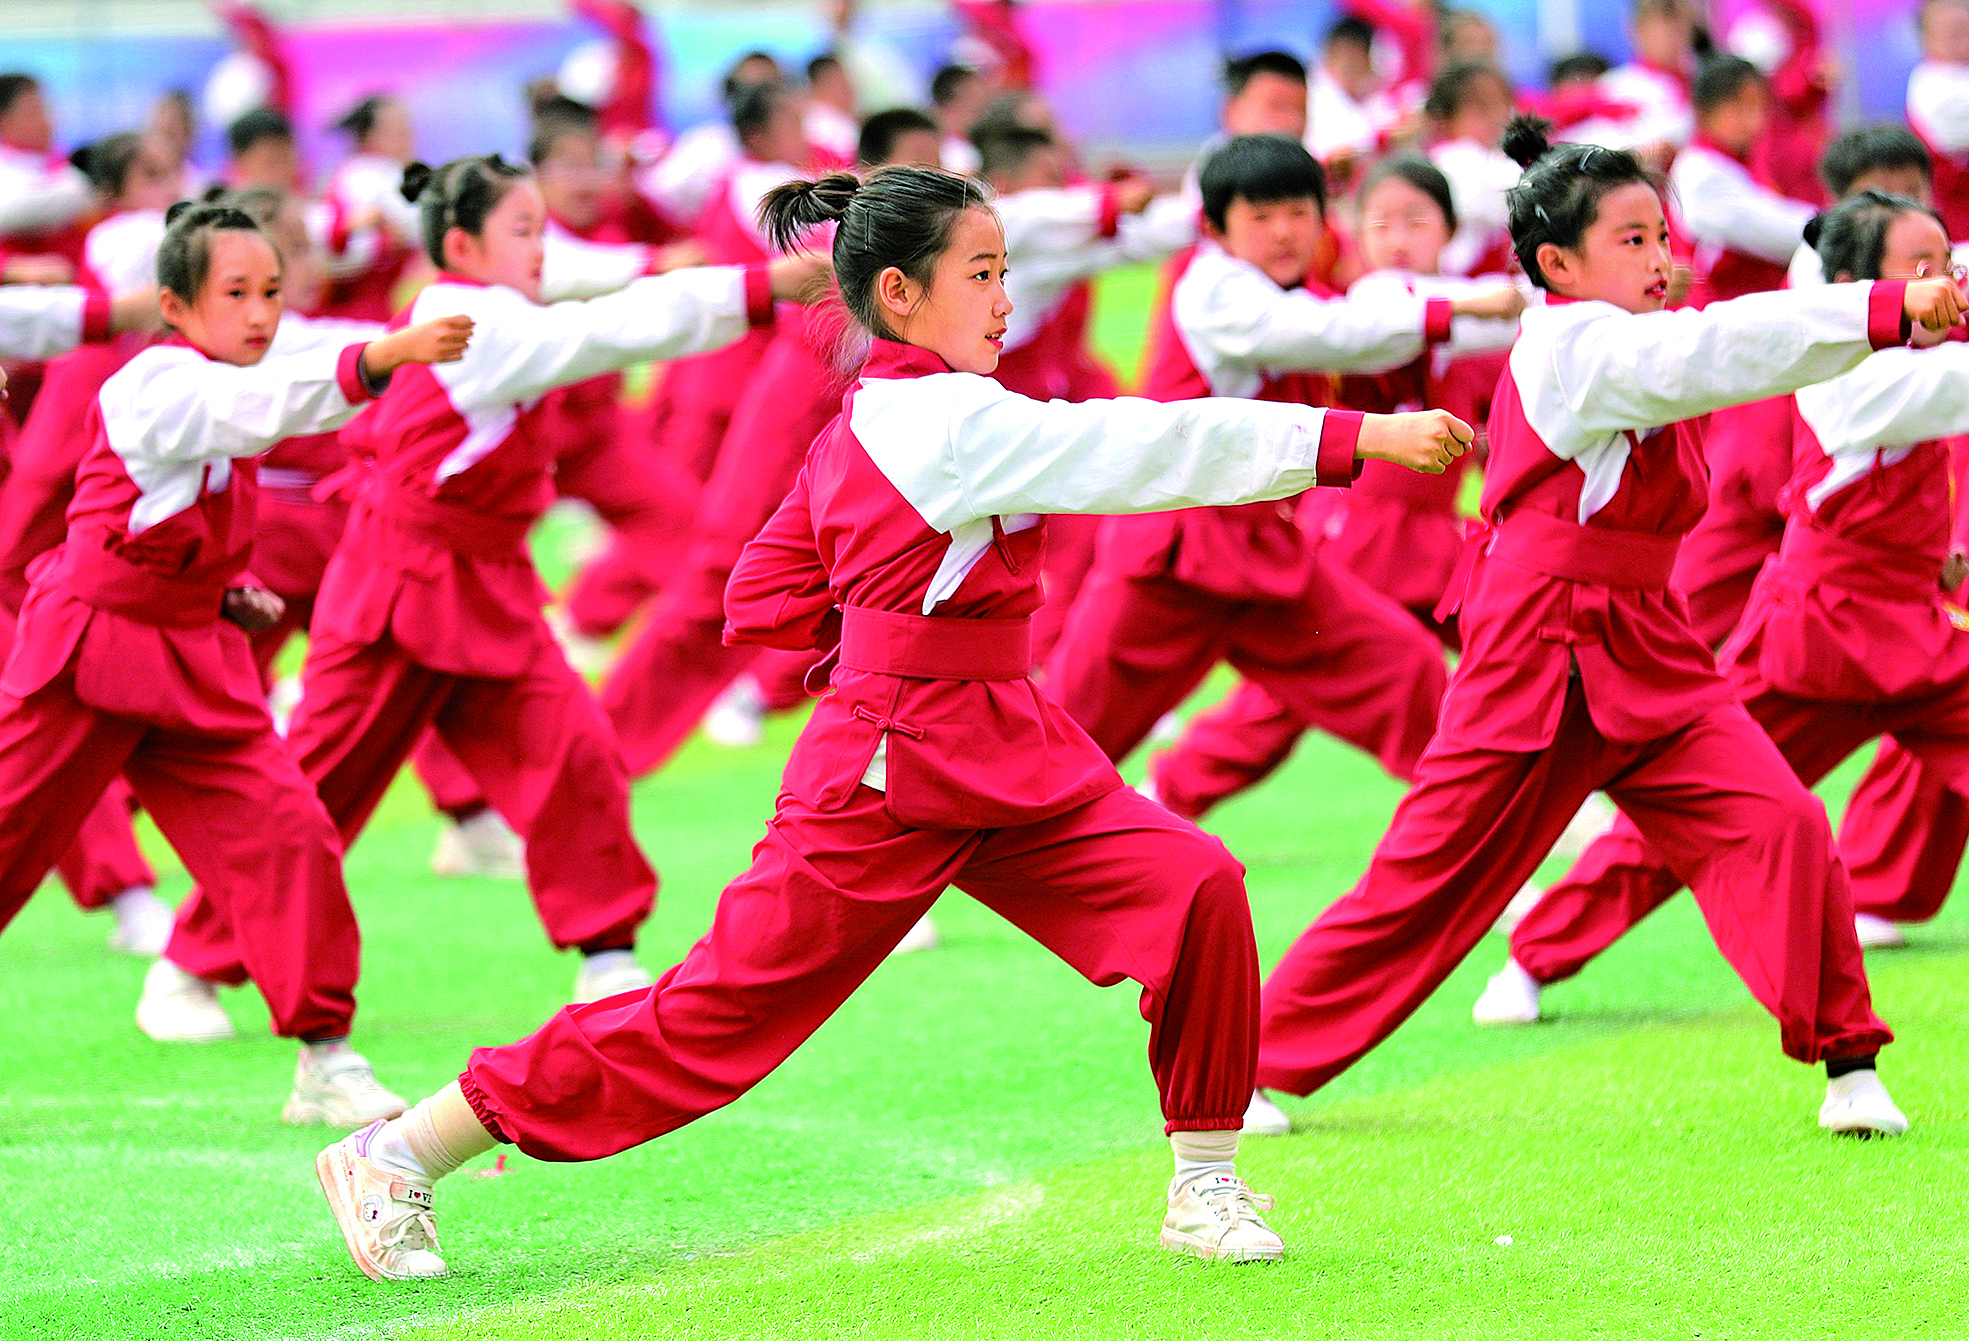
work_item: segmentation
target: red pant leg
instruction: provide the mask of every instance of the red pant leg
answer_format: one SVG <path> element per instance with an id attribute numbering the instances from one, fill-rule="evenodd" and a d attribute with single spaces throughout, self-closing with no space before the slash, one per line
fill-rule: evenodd
<path id="1" fill-rule="evenodd" d="M 154 887 L 156 875 L 139 850 L 132 826 L 131 798 L 128 786 L 120 778 L 112 781 L 85 817 L 73 844 L 63 855 L 56 868 L 79 908 L 89 911 L 103 907 L 127 890 Z"/>
<path id="2" fill-rule="evenodd" d="M 1175 813 L 1196 820 L 1224 800 L 1260 782 L 1285 762 L 1307 728 L 1303 720 L 1280 704 L 1262 687 L 1247 680 L 1240 682 L 1225 700 L 1191 719 L 1176 746 L 1151 758 L 1148 772 L 1160 801 Z"/>
<path id="3" fill-rule="evenodd" d="M 1618 754 L 1594 729 L 1577 686 L 1570 691 L 1555 741 L 1545 751 L 1523 755 L 1432 743 L 1359 885 L 1332 905 L 1299 937 L 1264 983 L 1258 1084 L 1303 1095 L 1327 1083 L 1388 1036 L 1418 1008 L 1488 931 L 1514 893 L 1535 870 L 1586 797 L 1600 786 Z"/>
<path id="4" fill-rule="evenodd" d="M 341 873 L 342 843 L 312 786 L 270 724 L 261 734 L 236 740 L 152 730 L 125 766 L 134 790 L 198 883 L 199 894 L 222 915 L 246 972 L 267 1001 L 275 1035 L 312 1040 L 346 1036 L 351 1026 L 359 964 L 359 933 Z M 164 956 L 197 973 L 176 954 L 182 922 Z"/>
<path id="5" fill-rule="evenodd" d="M 1224 653 L 1229 624 L 1242 607 L 1162 579 L 1126 577 L 1096 563 L 1046 667 L 1043 687 L 1114 761 L 1122 759 L 1146 738 L 1158 720 L 1190 694 Z"/>
<path id="6" fill-rule="evenodd" d="M 1049 821 L 991 832 L 953 882 L 1045 945 L 1099 987 L 1133 979 L 1141 984 L 1140 1012 L 1151 1025 L 1149 1056 L 1168 1130 L 1237 1130 L 1253 1089 L 1257 1050 L 1258 969 L 1242 869 L 1221 844 L 1125 788 Z"/>
<path id="7" fill-rule="evenodd" d="M 585 682 L 556 654 L 542 657 L 530 674 L 516 680 L 459 679 L 435 720 L 435 730 L 526 844 L 528 887 L 548 936 L 556 947 L 627 948 L 653 905 L 657 880 L 630 831 L 627 776 L 618 748 Z"/>
<path id="8" fill-rule="evenodd" d="M 821 814 L 785 796 L 746 872 L 724 889 L 708 933 L 646 993 L 564 1008 L 531 1036 L 505 1046 L 475 1050 L 460 1083 L 488 1128 L 541 1160 L 599 1159 L 664 1134 L 733 1101 L 772 1071 L 844 1002 L 954 878 L 978 840 L 970 831 L 902 830 L 888 817 L 881 794 L 862 787 L 842 809 Z"/>
<path id="9" fill-rule="evenodd" d="M 410 762 L 435 809 L 454 820 L 461 821 L 485 810 L 489 804 L 477 781 L 436 732 L 425 733 L 413 751 Z"/>
<path id="10" fill-rule="evenodd" d="M 1873 763 L 1854 790 L 1837 833 L 1840 853 L 1850 872 L 1855 911 L 1897 922 L 1923 922 L 1936 915 L 1951 891 L 1969 843 L 1969 800 L 1890 738 L 1883 741 Z"/>
<path id="11" fill-rule="evenodd" d="M 1681 879 L 1661 863 L 1630 821 L 1621 815 L 1607 832 L 1594 840 L 1576 860 L 1564 879 L 1548 889 L 1512 932 L 1510 956 L 1537 981 L 1549 984 L 1572 976 L 1682 887 Z"/>
<path id="12" fill-rule="evenodd" d="M 722 637 L 722 623 L 696 618 L 665 599 L 615 665 L 600 690 L 600 700 L 631 776 L 641 778 L 659 769 L 689 737 L 718 694 L 755 660 L 760 649 L 749 645 L 725 646 Z"/>

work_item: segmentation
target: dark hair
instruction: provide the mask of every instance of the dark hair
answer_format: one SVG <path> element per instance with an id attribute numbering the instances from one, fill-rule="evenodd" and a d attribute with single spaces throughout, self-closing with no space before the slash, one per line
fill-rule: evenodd
<path id="1" fill-rule="evenodd" d="M 972 135 L 972 140 L 980 155 L 979 173 L 988 180 L 1002 173 L 1019 171 L 1040 151 L 1058 143 L 1049 131 L 1002 121 L 979 127 Z"/>
<path id="2" fill-rule="evenodd" d="M 528 146 L 528 160 L 536 169 L 551 155 L 561 139 L 573 135 L 595 135 L 598 130 L 598 118 L 592 110 L 574 100 L 569 100 L 566 108 L 556 106 L 545 114 L 537 117 Z"/>
<path id="3" fill-rule="evenodd" d="M 420 206 L 421 231 L 427 255 L 440 270 L 446 266 L 443 241 L 451 228 L 460 228 L 474 237 L 482 233 L 487 216 L 500 204 L 515 183 L 528 175 L 528 170 L 497 155 L 469 156 L 450 161 L 435 170 L 420 162 L 410 163 L 404 170 L 400 190 L 405 199 Z"/>
<path id="4" fill-rule="evenodd" d="M 739 72 L 746 64 L 763 61 L 773 65 L 774 74 L 767 77 L 769 81 L 777 81 L 780 77 L 778 60 L 770 53 L 757 48 L 744 53 L 732 62 L 722 80 L 722 95 L 728 106 L 742 90 L 760 81 L 741 78 Z"/>
<path id="5" fill-rule="evenodd" d="M 1360 187 L 1357 199 L 1364 205 L 1370 194 L 1383 182 L 1396 177 L 1430 198 L 1439 208 L 1444 218 L 1448 232 L 1454 235 L 1459 225 L 1450 185 L 1444 173 L 1427 160 L 1415 155 L 1401 155 L 1383 160 L 1368 175 Z"/>
<path id="6" fill-rule="evenodd" d="M 208 190 L 204 198 L 208 202 L 221 204 L 247 215 L 264 231 L 270 230 L 283 207 L 294 197 L 281 187 L 263 185 L 230 191 L 216 186 Z M 273 240 L 269 231 L 269 241 Z"/>
<path id="7" fill-rule="evenodd" d="M 1345 14 L 1334 22 L 1326 32 L 1323 42 L 1323 49 L 1330 49 L 1338 45 L 1355 45 L 1370 52 L 1375 38 L 1375 30 L 1372 24 L 1357 15 Z"/>
<path id="8" fill-rule="evenodd" d="M 1736 98 L 1751 84 L 1763 85 L 1766 81 L 1763 74 L 1748 60 L 1732 55 L 1717 55 L 1704 62 L 1693 83 L 1691 95 L 1692 106 L 1698 116 L 1705 115 Z"/>
<path id="9" fill-rule="evenodd" d="M 863 180 L 846 173 L 785 183 L 769 192 L 760 205 L 760 219 L 776 249 L 786 250 L 817 224 L 838 222 L 832 246 L 832 264 L 844 306 L 861 325 L 880 338 L 894 338 L 875 298 L 874 283 L 885 268 L 894 267 L 919 284 L 929 285 L 938 259 L 948 247 L 956 222 L 967 208 L 991 208 L 985 191 L 974 179 L 935 168 L 892 166 L 879 169 Z"/>
<path id="10" fill-rule="evenodd" d="M 1199 181 L 1204 215 L 1218 231 L 1224 228 L 1229 205 L 1238 198 L 1256 204 L 1310 197 L 1323 213 L 1326 205 L 1326 183 L 1323 169 L 1299 140 L 1277 134 L 1253 134 L 1234 137 L 1212 152 L 1201 168 Z"/>
<path id="11" fill-rule="evenodd" d="M 112 197 L 122 194 L 131 169 L 140 155 L 144 144 L 143 137 L 137 132 L 120 132 L 79 147 L 70 154 L 70 162 L 88 178 L 92 187 L 103 195 Z"/>
<path id="12" fill-rule="evenodd" d="M 41 89 L 40 81 L 33 75 L 23 72 L 0 73 L 0 116 L 12 110 L 16 101 L 25 94 Z"/>
<path id="13" fill-rule="evenodd" d="M 1611 69 L 1610 62 L 1597 52 L 1580 51 L 1561 58 L 1553 62 L 1548 73 L 1548 83 L 1554 85 L 1571 79 L 1597 79 Z"/>
<path id="14" fill-rule="evenodd" d="M 1631 153 L 1587 144 L 1550 145 L 1551 123 L 1542 118 L 1520 115 L 1506 127 L 1502 150 L 1526 169 L 1518 184 L 1508 191 L 1509 225 L 1514 250 L 1527 277 L 1540 288 L 1549 287 L 1536 258 L 1539 247 L 1547 243 L 1566 249 L 1577 249 L 1585 230 L 1597 219 L 1601 198 L 1620 186 L 1638 183 L 1659 190 L 1659 185 Z"/>
<path id="15" fill-rule="evenodd" d="M 1939 213 L 1911 198 L 1871 189 L 1849 196 L 1807 222 L 1803 239 L 1818 252 L 1824 277 L 1829 282 L 1843 273 L 1856 280 L 1879 280 L 1887 234 L 1896 219 L 1906 213 L 1920 213 L 1943 223 Z"/>
<path id="16" fill-rule="evenodd" d="M 160 288 L 169 290 L 188 303 L 195 302 L 210 271 L 213 235 L 222 231 L 248 232 L 266 238 L 255 218 L 222 202 L 202 201 L 179 201 L 166 212 L 166 230 L 157 252 L 157 275 Z"/>
<path id="17" fill-rule="evenodd" d="M 869 166 L 885 164 L 893 157 L 896 146 L 902 137 L 913 132 L 926 132 L 934 136 L 940 133 L 936 122 L 926 114 L 914 108 L 893 108 L 870 116 L 861 127 L 857 148 L 858 163 Z"/>
<path id="18" fill-rule="evenodd" d="M 1505 87 L 1508 96 L 1511 89 L 1510 80 L 1498 66 L 1488 60 L 1467 60 L 1454 63 L 1442 71 L 1431 84 L 1423 109 L 1426 115 L 1439 121 L 1447 121 L 1454 117 L 1468 99 L 1475 84 L 1486 78 L 1493 78 Z"/>
<path id="19" fill-rule="evenodd" d="M 931 80 L 929 90 L 932 103 L 941 109 L 956 99 L 963 84 L 981 76 L 976 68 L 959 63 L 948 63 L 937 70 Z"/>
<path id="20" fill-rule="evenodd" d="M 1223 70 L 1223 81 L 1227 94 L 1234 97 L 1242 93 L 1252 79 L 1260 74 L 1268 74 L 1302 84 L 1306 83 L 1308 77 L 1305 65 L 1299 58 L 1286 51 L 1273 49 L 1226 60 Z"/>
<path id="21" fill-rule="evenodd" d="M 740 88 L 730 101 L 730 112 L 733 128 L 741 143 L 764 130 L 781 104 L 791 98 L 792 91 L 789 85 L 778 79 L 761 83 L 749 84 Z"/>
<path id="22" fill-rule="evenodd" d="M 232 155 L 237 157 L 263 141 L 282 140 L 291 143 L 294 139 L 293 127 L 288 118 L 276 110 L 262 107 L 248 111 L 232 122 L 227 131 L 228 144 Z"/>
<path id="23" fill-rule="evenodd" d="M 838 70 L 842 68 L 842 61 L 834 51 L 827 51 L 816 56 L 807 62 L 805 69 L 805 78 L 810 85 L 824 73 L 830 70 Z"/>
<path id="24" fill-rule="evenodd" d="M 332 123 L 330 128 L 350 135 L 358 144 L 364 141 L 374 129 L 383 109 L 395 100 L 391 95 L 383 93 L 372 93 L 362 98 L 340 117 Z"/>
<path id="25" fill-rule="evenodd" d="M 1820 177 L 1834 197 L 1845 197 L 1856 179 L 1870 172 L 1903 168 L 1913 168 L 1932 180 L 1933 157 L 1922 141 L 1903 125 L 1883 123 L 1849 130 L 1837 138 L 1824 150 L 1819 166 Z"/>

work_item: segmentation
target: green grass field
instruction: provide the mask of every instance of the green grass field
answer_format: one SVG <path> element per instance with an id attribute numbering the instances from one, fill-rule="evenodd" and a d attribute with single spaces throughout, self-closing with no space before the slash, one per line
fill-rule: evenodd
<path id="1" fill-rule="evenodd" d="M 1276 1267 L 1215 1268 L 1154 1247 L 1168 1162 L 1132 989 L 1097 990 L 961 894 L 939 903 L 944 948 L 889 962 L 806 1048 L 744 1100 L 660 1141 L 590 1167 L 509 1158 L 499 1176 L 458 1175 L 438 1189 L 450 1279 L 414 1287 L 375 1287 L 350 1266 L 315 1188 L 310 1160 L 327 1136 L 278 1124 L 293 1057 L 250 990 L 226 994 L 241 1039 L 200 1048 L 152 1044 L 130 1022 L 143 964 L 105 951 L 106 922 L 81 916 L 51 884 L 0 941 L 0 1337 L 51 1338 L 1101 1337 L 1658 1338 L 1962 1337 L 1969 1276 L 1968 904 L 1959 899 L 1907 949 L 1872 961 L 1879 1010 L 1901 1033 L 1882 1070 L 1916 1127 L 1900 1142 L 1840 1143 L 1813 1125 L 1823 1077 L 1780 1056 L 1775 1031 L 1713 950 L 1687 898 L 1669 906 L 1550 999 L 1556 1020 L 1524 1031 L 1479 1031 L 1467 1009 L 1505 949 L 1492 937 L 1408 1026 L 1318 1097 L 1289 1103 L 1295 1134 L 1247 1143 L 1240 1166 L 1277 1206 L 1291 1255 Z M 470 1048 L 527 1033 L 567 998 L 575 965 L 546 946 L 520 885 L 429 877 L 436 823 L 413 784 L 396 788 L 347 863 L 367 942 L 357 1041 L 395 1088 L 421 1096 L 455 1075 Z M 1277 778 L 1212 818 L 1245 864 L 1265 963 L 1363 869 L 1399 793 L 1368 761 L 1329 741 L 1309 740 Z M 714 898 L 761 832 L 797 722 L 786 720 L 759 751 L 732 754 L 697 741 L 634 797 L 638 833 L 666 881 L 641 951 L 652 969 L 671 962 L 707 927 Z M 1140 335 L 1110 314 L 1146 300 L 1146 280 L 1130 274 L 1109 287 L 1108 348 Z M 185 877 L 153 842 L 174 899 Z M 556 557 L 570 528 L 558 519 L 542 543 Z M 1826 789 L 1835 803 L 1856 773 L 1850 765 Z"/>

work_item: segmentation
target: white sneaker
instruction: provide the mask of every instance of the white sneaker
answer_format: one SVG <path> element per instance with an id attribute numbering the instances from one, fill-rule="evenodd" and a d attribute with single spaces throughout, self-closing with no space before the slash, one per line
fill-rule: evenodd
<path id="1" fill-rule="evenodd" d="M 219 1004 L 214 984 L 189 974 L 167 959 L 159 958 L 148 969 L 134 1017 L 139 1028 L 153 1040 L 168 1042 L 207 1042 L 232 1038 L 235 1032 L 232 1022 Z"/>
<path id="2" fill-rule="evenodd" d="M 367 1277 L 380 1281 L 414 1280 L 447 1275 L 447 1265 L 440 1255 L 434 1220 L 432 1184 L 385 1169 L 368 1158 L 369 1144 L 383 1123 L 379 1119 L 320 1153 L 315 1162 L 319 1183 L 354 1261 Z"/>
<path id="3" fill-rule="evenodd" d="M 1472 1008 L 1472 1018 L 1478 1025 L 1520 1025 L 1536 1023 L 1541 1018 L 1540 999 L 1543 986 L 1513 959 L 1507 958 L 1505 965 L 1490 979 Z"/>
<path id="4" fill-rule="evenodd" d="M 1905 936 L 1897 924 L 1874 915 L 1856 912 L 1854 920 L 1858 941 L 1862 949 L 1885 949 L 1904 948 L 1907 943 Z"/>
<path id="5" fill-rule="evenodd" d="M 162 901 L 147 887 L 129 889 L 116 897 L 111 904 L 116 924 L 108 939 L 109 949 L 118 952 L 153 958 L 161 955 L 171 936 L 175 915 L 174 910 Z"/>
<path id="6" fill-rule="evenodd" d="M 609 640 L 588 635 L 575 627 L 563 608 L 557 605 L 548 607 L 545 612 L 546 621 L 570 666 L 582 676 L 596 676 L 606 671 L 613 664 L 614 652 Z"/>
<path id="7" fill-rule="evenodd" d="M 1151 748 L 1176 745 L 1182 738 L 1187 724 L 1178 711 L 1172 709 L 1161 716 L 1151 729 L 1144 743 Z"/>
<path id="8" fill-rule="evenodd" d="M 1243 1118 L 1242 1134 L 1248 1136 L 1281 1136 L 1290 1134 L 1290 1119 L 1274 1101 L 1260 1089 L 1255 1090 Z"/>
<path id="9" fill-rule="evenodd" d="M 1260 1212 L 1273 1208 L 1272 1197 L 1255 1193 L 1236 1175 L 1219 1174 L 1198 1178 L 1180 1187 L 1173 1178 L 1168 1192 L 1168 1208 L 1159 1241 L 1165 1249 L 1206 1259 L 1239 1263 L 1278 1260 L 1284 1255 L 1281 1238 L 1262 1220 Z"/>
<path id="10" fill-rule="evenodd" d="M 298 707 L 303 696 L 303 688 L 300 676 L 290 673 L 277 680 L 268 695 L 268 709 L 277 733 L 283 737 L 287 735 L 293 713 Z"/>
<path id="11" fill-rule="evenodd" d="M 941 944 L 940 934 L 930 915 L 926 913 L 904 936 L 891 951 L 891 955 L 913 953 L 938 949 Z"/>
<path id="12" fill-rule="evenodd" d="M 573 997 L 574 1004 L 584 1004 L 628 992 L 645 991 L 654 985 L 654 979 L 628 949 L 602 952 L 584 957 L 576 979 Z"/>
<path id="13" fill-rule="evenodd" d="M 1589 795 L 1553 845 L 1552 855 L 1569 859 L 1577 858 L 1589 846 L 1611 828 L 1619 814 L 1617 808 L 1602 793 L 1596 792 Z"/>
<path id="14" fill-rule="evenodd" d="M 762 743 L 764 735 L 765 711 L 756 681 L 751 675 L 742 675 L 733 681 L 714 701 L 702 720 L 702 727 L 708 739 L 725 748 L 740 749 L 756 747 Z"/>
<path id="15" fill-rule="evenodd" d="M 1546 888 L 1534 881 L 1527 881 L 1511 899 L 1492 926 L 1491 930 L 1493 934 L 1509 936 L 1523 919 L 1544 896 Z"/>
<path id="16" fill-rule="evenodd" d="M 525 845 L 497 811 L 487 807 L 462 822 L 448 821 L 441 834 L 431 860 L 431 870 L 439 876 L 525 879 Z"/>
<path id="17" fill-rule="evenodd" d="M 1850 1072 L 1828 1082 L 1826 1097 L 1819 1112 L 1819 1126 L 1836 1133 L 1866 1138 L 1876 1135 L 1897 1136 L 1908 1131 L 1909 1121 L 1893 1101 L 1873 1068 Z"/>
<path id="18" fill-rule="evenodd" d="M 1146 776 L 1132 789 L 1138 794 L 1159 805 L 1163 803 L 1152 777 Z"/>
<path id="19" fill-rule="evenodd" d="M 354 1128 L 399 1115 L 407 1108 L 406 1101 L 380 1084 L 366 1058 L 343 1045 L 318 1055 L 304 1044 L 297 1062 L 294 1085 L 281 1114 L 283 1122 L 296 1126 L 315 1125 Z"/>

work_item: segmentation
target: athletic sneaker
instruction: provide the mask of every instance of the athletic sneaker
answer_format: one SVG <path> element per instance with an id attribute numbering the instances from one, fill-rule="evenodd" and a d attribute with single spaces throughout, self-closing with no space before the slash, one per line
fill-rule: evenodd
<path id="1" fill-rule="evenodd" d="M 159 957 L 168 943 L 174 924 L 174 910 L 162 901 L 148 888 L 138 887 L 117 895 L 110 905 L 115 918 L 115 926 L 108 939 L 109 948 L 113 951 L 151 958 Z"/>
<path id="2" fill-rule="evenodd" d="M 1255 1193 L 1236 1175 L 1218 1174 L 1200 1177 L 1181 1187 L 1173 1178 L 1169 1187 L 1168 1208 L 1159 1241 L 1165 1249 L 1210 1260 L 1239 1263 L 1280 1260 L 1284 1252 L 1281 1239 L 1264 1221 L 1259 1213 L 1274 1207 L 1273 1197 Z"/>
<path id="3" fill-rule="evenodd" d="M 1819 1112 L 1819 1126 L 1838 1134 L 1869 1138 L 1876 1135 L 1893 1136 L 1904 1134 L 1910 1125 L 1908 1119 L 1895 1104 L 1873 1068 L 1850 1072 L 1828 1082 L 1826 1097 Z"/>
<path id="4" fill-rule="evenodd" d="M 748 675 L 742 675 L 731 683 L 712 703 L 701 723 L 707 737 L 720 746 L 733 749 L 753 748 L 763 743 L 766 712 L 756 680 Z"/>
<path id="5" fill-rule="evenodd" d="M 643 991 L 653 986 L 654 979 L 629 950 L 602 952 L 584 957 L 577 976 L 573 997 L 574 1004 L 584 1004 L 628 992 Z"/>
<path id="6" fill-rule="evenodd" d="M 448 1268 L 440 1255 L 434 1219 L 432 1184 L 383 1168 L 368 1158 L 369 1144 L 383 1124 L 379 1119 L 321 1152 L 315 1162 L 319 1182 L 353 1260 L 369 1278 L 380 1281 L 413 1280 L 444 1276 Z"/>
<path id="7" fill-rule="evenodd" d="M 1619 813 L 1616 807 L 1601 793 L 1596 792 L 1589 795 L 1554 843 L 1551 855 L 1568 859 L 1577 858 L 1589 846 L 1611 828 Z"/>
<path id="8" fill-rule="evenodd" d="M 431 870 L 439 876 L 525 879 L 525 845 L 497 811 L 486 807 L 463 821 L 448 821 L 441 834 L 431 860 Z"/>
<path id="9" fill-rule="evenodd" d="M 913 953 L 937 949 L 941 944 L 940 934 L 930 915 L 926 913 L 904 936 L 891 951 L 891 955 Z"/>
<path id="10" fill-rule="evenodd" d="M 1537 1023 L 1541 1017 L 1540 999 L 1543 986 L 1513 959 L 1507 958 L 1506 964 L 1491 978 L 1473 1007 L 1472 1018 L 1479 1025 L 1519 1025 Z"/>
<path id="11" fill-rule="evenodd" d="M 148 969 L 134 1017 L 139 1028 L 153 1040 L 169 1042 L 207 1042 L 233 1038 L 234 1026 L 217 1000 L 215 985 L 189 974 L 167 959 L 159 958 Z"/>
<path id="12" fill-rule="evenodd" d="M 345 1046 L 329 1049 L 319 1055 L 304 1045 L 298 1058 L 293 1088 L 280 1116 L 288 1125 L 325 1125 L 333 1127 L 354 1128 L 400 1115 L 408 1105 L 404 1099 L 379 1084 L 367 1059 Z"/>
<path id="13" fill-rule="evenodd" d="M 1904 948 L 1907 943 L 1905 936 L 1898 925 L 1886 919 L 1864 913 L 1855 913 L 1855 927 L 1859 944 L 1864 949 L 1883 949 Z"/>
<path id="14" fill-rule="evenodd" d="M 1544 896 L 1546 889 L 1535 881 L 1528 880 L 1510 900 L 1491 928 L 1492 933 L 1509 936 L 1523 919 Z"/>
<path id="15" fill-rule="evenodd" d="M 1242 1134 L 1248 1136 L 1281 1136 L 1290 1134 L 1290 1120 L 1274 1101 L 1261 1089 L 1255 1090 L 1243 1118 Z"/>

